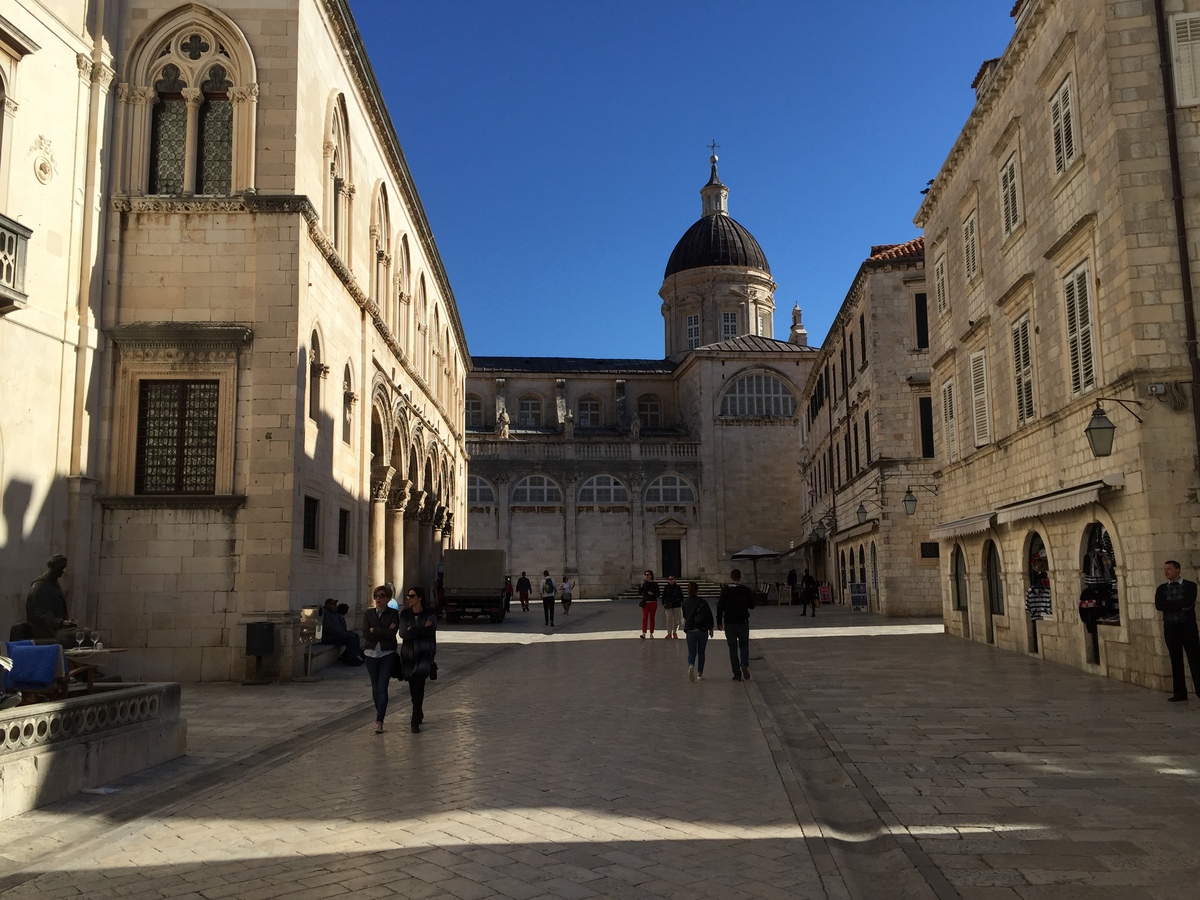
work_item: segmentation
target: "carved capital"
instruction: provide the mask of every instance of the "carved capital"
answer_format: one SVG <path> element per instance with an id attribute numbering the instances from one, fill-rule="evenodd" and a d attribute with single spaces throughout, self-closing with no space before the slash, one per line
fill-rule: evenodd
<path id="1" fill-rule="evenodd" d="M 247 85 L 235 87 L 228 90 L 227 94 L 232 103 L 239 104 L 257 99 L 259 94 L 259 88 L 256 82 Z"/>
<path id="2" fill-rule="evenodd" d="M 129 92 L 129 102 L 138 105 L 154 105 L 158 100 L 157 92 L 151 87 L 132 87 Z"/>
<path id="3" fill-rule="evenodd" d="M 15 100 L 6 96 L 4 104 L 4 112 L 8 115 L 15 116 L 19 108 L 19 103 Z"/>
<path id="4" fill-rule="evenodd" d="M 406 510 L 406 518 L 411 519 L 416 519 L 420 516 L 427 493 L 419 490 L 410 490 L 410 498 Z"/>
<path id="5" fill-rule="evenodd" d="M 184 87 L 180 92 L 189 107 L 197 107 L 202 103 L 204 98 L 201 90 L 193 87 Z"/>
<path id="6" fill-rule="evenodd" d="M 94 65 L 91 77 L 93 82 L 97 84 L 103 89 L 107 89 L 111 83 L 115 75 L 115 70 L 111 67 L 102 63 Z"/>
<path id="7" fill-rule="evenodd" d="M 90 58 L 85 54 L 79 52 L 76 56 L 78 70 L 80 79 L 86 83 L 90 83 L 91 81 L 93 67 Z"/>
<path id="8" fill-rule="evenodd" d="M 371 500 L 378 502 L 383 502 L 387 500 L 390 492 L 391 482 L 397 470 L 388 465 L 372 466 L 371 489 Z"/>
<path id="9" fill-rule="evenodd" d="M 442 533 L 444 538 L 450 537 L 453 531 L 453 522 L 454 516 L 453 512 L 447 511 L 444 518 L 442 526 Z"/>
<path id="10" fill-rule="evenodd" d="M 326 159 L 332 157 L 336 149 L 336 144 L 330 140 L 325 140 L 323 144 L 323 154 Z"/>

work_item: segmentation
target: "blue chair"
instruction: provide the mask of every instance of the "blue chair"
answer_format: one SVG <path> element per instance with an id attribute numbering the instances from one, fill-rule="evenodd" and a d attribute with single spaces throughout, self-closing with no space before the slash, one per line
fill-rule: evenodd
<path id="1" fill-rule="evenodd" d="M 39 645 L 29 642 L 11 642 L 0 644 L 0 654 L 12 659 L 12 669 L 6 673 L 3 686 L 5 690 L 38 695 L 51 700 L 66 696 L 69 684 L 65 659 L 61 645 L 55 644 Z"/>

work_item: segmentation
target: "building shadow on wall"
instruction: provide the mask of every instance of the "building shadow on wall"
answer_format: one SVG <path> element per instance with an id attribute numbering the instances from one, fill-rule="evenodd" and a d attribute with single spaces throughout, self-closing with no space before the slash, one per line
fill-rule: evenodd
<path id="1" fill-rule="evenodd" d="M 49 505 L 56 492 L 66 489 L 62 479 L 56 479 L 45 499 L 34 509 L 34 485 L 22 480 L 13 480 L 4 485 L 0 506 L 0 521 L 3 525 L 3 535 L 0 539 L 0 640 L 7 640 L 10 626 L 25 619 L 24 601 L 31 582 L 44 571 L 46 559 L 55 552 L 64 552 L 48 533 Z M 63 583 L 69 594 L 69 586 L 65 578 Z"/>

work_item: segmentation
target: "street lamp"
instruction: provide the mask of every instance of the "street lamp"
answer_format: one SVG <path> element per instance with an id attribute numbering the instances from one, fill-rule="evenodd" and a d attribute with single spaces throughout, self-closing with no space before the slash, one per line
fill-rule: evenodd
<path id="1" fill-rule="evenodd" d="M 902 505 L 907 515 L 911 516 L 915 514 L 917 503 L 917 499 L 910 486 L 902 499 Z"/>
<path id="2" fill-rule="evenodd" d="M 868 516 L 868 512 L 863 502 L 860 503 L 856 511 L 857 520 L 860 525 L 866 523 Z"/>
<path id="3" fill-rule="evenodd" d="M 1098 458 L 1111 456 L 1116 427 L 1106 415 L 1098 401 L 1084 432 L 1088 442 L 1093 456 Z"/>

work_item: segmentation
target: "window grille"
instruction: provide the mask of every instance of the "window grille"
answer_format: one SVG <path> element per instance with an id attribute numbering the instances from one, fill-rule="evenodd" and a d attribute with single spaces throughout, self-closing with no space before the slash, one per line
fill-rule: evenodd
<path id="1" fill-rule="evenodd" d="M 213 494 L 215 489 L 219 385 L 218 381 L 142 380 L 139 386 L 137 444 L 135 468 L 135 494 Z"/>
<path id="2" fill-rule="evenodd" d="M 754 373 L 737 378 L 722 400 L 721 415 L 725 417 L 791 417 L 794 413 L 795 400 L 791 393 L 777 377 L 764 373 Z"/>

